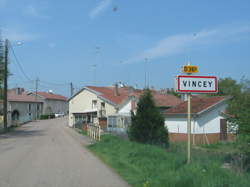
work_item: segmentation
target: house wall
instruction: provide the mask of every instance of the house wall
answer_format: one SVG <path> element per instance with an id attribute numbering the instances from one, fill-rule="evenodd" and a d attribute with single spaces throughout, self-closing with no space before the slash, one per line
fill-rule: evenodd
<path id="1" fill-rule="evenodd" d="M 213 143 L 219 141 L 220 137 L 220 119 L 225 119 L 220 114 L 223 110 L 224 112 L 228 104 L 223 104 L 219 105 L 212 110 L 205 112 L 197 117 L 196 118 L 192 118 L 191 123 L 191 133 L 194 134 L 194 138 L 193 139 L 193 135 L 191 139 L 196 141 L 194 142 L 199 143 Z M 187 118 L 181 117 L 170 117 L 170 116 L 165 118 L 165 126 L 166 128 L 167 126 L 171 142 L 172 141 L 187 141 Z"/>
<path id="2" fill-rule="evenodd" d="M 48 107 L 51 108 L 51 113 L 55 113 L 66 114 L 68 113 L 68 102 L 66 101 L 51 99 L 46 99 L 44 100 L 43 109 L 43 114 L 46 114 L 50 113 L 48 111 Z"/>
<path id="3" fill-rule="evenodd" d="M 39 116 L 42 112 L 42 103 L 24 102 L 8 102 L 8 126 L 10 126 L 17 122 L 19 124 L 23 123 L 36 119 L 36 112 Z M 16 111 L 14 110 L 18 111 L 19 115 L 19 120 L 17 121 L 13 121 L 12 118 L 12 112 Z M 39 109 L 37 112 L 36 108 L 38 104 L 39 105 Z M 29 103 L 31 107 L 29 111 Z"/>
<path id="4" fill-rule="evenodd" d="M 220 119 L 224 119 L 225 118 L 221 116 L 220 113 L 226 110 L 226 104 L 222 104 L 224 105 L 221 105 L 212 110 L 213 111 L 206 112 L 198 117 L 196 120 L 195 131 L 196 134 L 201 134 L 205 132 L 206 133 L 220 133 Z"/>
<path id="5" fill-rule="evenodd" d="M 118 113 L 121 114 L 130 114 L 132 107 L 131 101 L 129 101 L 129 102 L 119 109 Z"/>
<path id="6" fill-rule="evenodd" d="M 74 113 L 81 113 L 86 110 L 90 110 L 93 109 L 92 106 L 92 100 L 97 100 L 97 103 L 96 108 L 98 112 L 101 108 L 101 102 L 105 102 L 106 117 L 107 116 L 116 113 L 116 110 L 114 106 L 97 97 L 97 95 L 93 93 L 88 90 L 84 89 L 84 90 L 74 97 L 69 101 L 69 126 L 71 126 L 72 127 L 74 123 Z M 99 118 L 99 113 L 98 116 Z"/>

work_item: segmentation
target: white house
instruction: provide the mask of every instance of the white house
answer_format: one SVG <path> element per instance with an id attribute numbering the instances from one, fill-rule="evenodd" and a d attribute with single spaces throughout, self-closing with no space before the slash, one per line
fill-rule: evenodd
<path id="1" fill-rule="evenodd" d="M 127 100 L 120 105 L 119 106 L 117 114 L 112 115 L 108 116 L 108 130 L 111 131 L 122 132 L 126 132 L 126 131 L 131 120 L 131 112 L 132 110 L 135 114 L 137 109 L 137 104 L 141 95 L 144 92 L 141 90 L 135 90 L 132 92 L 131 90 L 127 99 Z M 155 104 L 160 110 L 162 112 L 168 109 L 181 103 L 181 100 L 175 96 L 165 93 L 159 93 L 161 92 L 155 90 L 151 90 L 151 91 Z"/>
<path id="2" fill-rule="evenodd" d="M 227 107 L 227 103 L 228 97 L 219 97 L 221 96 L 213 97 L 207 97 L 209 98 L 201 97 L 196 97 L 198 96 L 192 98 L 191 105 L 191 138 L 193 143 L 196 144 L 213 143 L 217 142 L 221 140 L 225 140 L 232 139 L 232 134 L 228 132 L 228 125 L 225 118 L 225 112 Z M 165 111 L 165 125 L 168 129 L 170 141 L 187 141 L 187 101 L 185 101 L 175 107 Z"/>

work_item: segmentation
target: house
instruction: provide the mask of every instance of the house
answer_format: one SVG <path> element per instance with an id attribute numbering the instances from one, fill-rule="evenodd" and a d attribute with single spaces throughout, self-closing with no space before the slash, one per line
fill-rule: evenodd
<path id="1" fill-rule="evenodd" d="M 106 125 L 106 120 L 107 116 L 116 113 L 118 110 L 118 105 L 122 103 L 127 97 L 126 88 L 110 87 L 103 87 L 87 86 L 82 89 L 74 95 L 69 99 L 69 126 L 73 127 L 73 125 L 79 121 L 83 120 L 87 123 L 98 123 L 105 128 Z"/>
<path id="2" fill-rule="evenodd" d="M 116 85 L 112 87 L 101 87 L 89 86 L 85 87 L 69 99 L 69 126 L 73 127 L 78 121 L 83 121 L 87 123 L 99 123 L 103 129 L 107 127 L 107 118 L 114 122 L 114 116 L 124 116 L 130 118 L 130 111 L 136 111 L 136 104 L 139 98 L 143 91 L 141 90 L 134 89 L 130 87 L 119 87 Z M 156 91 L 152 91 L 153 96 L 156 101 L 157 106 L 162 109 L 168 108 L 180 104 L 181 100 L 171 95 L 161 95 Z M 124 117 L 124 121 L 128 121 Z"/>
<path id="3" fill-rule="evenodd" d="M 131 123 L 131 112 L 132 110 L 135 114 L 137 109 L 137 104 L 139 100 L 139 99 L 143 92 L 143 90 L 131 90 L 133 91 L 129 91 L 129 94 L 127 99 L 122 104 L 118 106 L 118 110 L 117 114 L 109 115 L 108 118 L 108 126 L 107 130 L 110 131 L 120 133 L 125 133 L 128 127 Z M 152 95 L 156 106 L 162 112 L 166 111 L 165 110 L 177 105 L 181 103 L 182 102 L 179 98 L 167 93 L 162 93 L 158 91 L 154 90 L 151 90 Z"/>
<path id="4" fill-rule="evenodd" d="M 36 98 L 32 96 L 26 91 L 22 88 L 13 88 L 15 89 L 10 89 L 7 94 L 8 100 L 8 114 L 7 116 L 8 126 L 21 124 L 38 118 L 42 112 L 42 102 L 37 100 Z"/>
<path id="5" fill-rule="evenodd" d="M 68 112 L 68 105 L 67 98 L 61 95 L 55 94 L 51 91 L 47 92 L 42 92 L 40 91 L 36 93 L 30 93 L 31 96 L 38 98 L 36 99 L 43 103 L 42 110 L 42 114 L 67 114 Z"/>
<path id="6" fill-rule="evenodd" d="M 227 106 L 228 97 L 216 96 L 218 97 L 198 97 L 196 96 L 192 98 L 191 105 L 191 137 L 193 143 L 195 144 L 214 143 L 223 140 L 232 139 L 233 136 L 228 130 L 229 125 L 226 120 L 225 113 Z M 164 112 L 165 116 L 165 125 L 168 129 L 170 140 L 174 142 L 181 141 L 187 141 L 187 100 L 178 105 Z"/>

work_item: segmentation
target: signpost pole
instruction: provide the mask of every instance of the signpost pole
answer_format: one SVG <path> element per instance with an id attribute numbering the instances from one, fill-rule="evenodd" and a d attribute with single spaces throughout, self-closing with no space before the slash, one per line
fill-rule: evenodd
<path id="1" fill-rule="evenodd" d="M 188 93 L 188 115 L 187 124 L 188 140 L 188 144 L 187 149 L 188 147 L 187 154 L 187 163 L 190 163 L 191 157 L 191 95 L 192 94 Z"/>

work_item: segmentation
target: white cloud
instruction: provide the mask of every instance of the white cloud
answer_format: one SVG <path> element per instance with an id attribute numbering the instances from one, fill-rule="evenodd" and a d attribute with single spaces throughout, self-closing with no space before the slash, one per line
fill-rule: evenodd
<path id="1" fill-rule="evenodd" d="M 197 47 L 207 45 L 212 45 L 216 43 L 228 42 L 241 39 L 242 35 L 250 33 L 250 25 L 233 25 L 229 26 L 225 26 L 213 29 L 207 30 L 202 30 L 198 32 L 194 33 L 184 34 L 180 34 L 169 36 L 157 42 L 154 46 L 150 48 L 145 50 L 139 54 L 125 61 L 125 64 L 132 63 L 144 60 L 146 58 L 152 59 L 174 55 L 182 53 L 187 50 L 191 50 Z M 247 39 L 250 39 L 249 34 Z"/>
<path id="2" fill-rule="evenodd" d="M 11 41 L 17 42 L 26 41 L 32 41 L 37 39 L 40 38 L 40 35 L 26 32 L 18 31 L 16 29 L 12 30 L 8 29 L 2 29 L 3 36 Z"/>
<path id="3" fill-rule="evenodd" d="M 95 8 L 90 11 L 89 16 L 92 20 L 93 19 L 102 13 L 105 9 L 109 7 L 109 6 L 112 2 L 112 0 L 101 0 L 101 1 Z"/>

